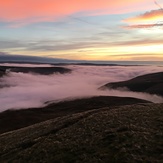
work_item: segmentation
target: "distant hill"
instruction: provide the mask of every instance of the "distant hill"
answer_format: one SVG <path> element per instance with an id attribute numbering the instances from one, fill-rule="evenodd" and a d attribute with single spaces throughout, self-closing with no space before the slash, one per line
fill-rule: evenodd
<path id="1" fill-rule="evenodd" d="M 132 91 L 137 92 L 144 92 L 152 94 L 155 94 L 163 96 L 163 72 L 157 72 L 159 73 L 155 73 L 139 76 L 130 80 L 117 82 L 108 83 L 101 87 L 101 89 L 113 89 L 126 88 Z"/>
<path id="2" fill-rule="evenodd" d="M 43 75 L 49 75 L 55 73 L 70 73 L 71 71 L 70 69 L 62 67 L 22 67 L 6 66 L 0 66 L 0 70 L 3 70 L 4 73 L 6 70 L 10 72 L 16 72 L 31 73 L 35 73 Z"/>
<path id="3" fill-rule="evenodd" d="M 129 105 L 114 107 L 112 108 L 108 107 L 96 109 L 74 114 L 69 114 L 66 116 L 53 119 L 40 123 L 24 128 L 6 133 L 0 135 L 0 162 L 61 162 L 65 163 L 70 162 L 76 162 L 81 163 L 85 162 L 90 163 L 103 163 L 107 162 L 112 163 L 127 163 L 136 162 L 163 163 L 163 148 L 162 144 L 163 140 L 163 104 L 135 104 L 133 105 Z"/>
<path id="4" fill-rule="evenodd" d="M 0 63 L 50 63 L 48 64 L 53 63 L 62 63 L 73 62 L 73 60 L 62 59 L 54 58 L 43 57 L 33 56 L 17 55 L 13 55 L 5 53 L 0 52 Z"/>
<path id="5" fill-rule="evenodd" d="M 92 60 L 78 60 L 64 59 L 60 58 L 46 57 L 33 56 L 23 55 L 9 54 L 4 52 L 0 52 L 0 63 L 17 63 L 24 64 L 22 63 L 39 64 L 50 64 L 59 65 L 63 64 L 70 65 L 68 64 L 83 65 L 88 65 L 94 66 L 92 65 L 99 66 L 117 66 L 119 65 L 124 66 L 149 65 L 158 65 L 162 66 L 163 64 L 163 62 L 161 61 L 112 61 L 96 60 L 98 61 Z"/>

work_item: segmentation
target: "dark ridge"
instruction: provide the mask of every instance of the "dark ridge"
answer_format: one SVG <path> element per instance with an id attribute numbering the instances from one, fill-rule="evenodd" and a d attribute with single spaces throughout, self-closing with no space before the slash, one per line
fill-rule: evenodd
<path id="1" fill-rule="evenodd" d="M 110 107 L 102 108 L 75 114 L 70 114 L 66 116 L 53 119 L 18 130 L 3 134 L 0 135 L 0 162 L 41 162 L 72 163 L 125 163 L 163 163 L 163 156 L 162 154 L 163 148 L 162 144 L 163 140 L 162 133 L 163 135 L 163 104 L 135 104 L 133 105 L 121 106 L 110 109 Z"/>
<path id="2" fill-rule="evenodd" d="M 34 108 L 18 110 L 8 110 L 1 113 L 0 114 L 0 133 L 2 133 L 10 131 L 24 127 L 37 123 L 50 119 L 60 117 L 67 115 L 81 112 L 104 107 L 110 107 L 124 105 L 128 105 L 138 103 L 150 103 L 147 101 L 143 100 L 134 98 L 126 97 L 122 97 L 102 96 L 97 96 L 99 97 L 94 97 L 82 99 L 77 99 L 77 100 L 54 103 L 42 108 Z"/>
<path id="3" fill-rule="evenodd" d="M 130 66 L 128 67 L 133 66 L 146 66 L 142 64 L 143 65 L 135 64 L 125 64 L 111 63 L 86 63 L 82 62 L 84 63 L 65 63 L 65 65 L 75 65 L 88 66 L 111 66 L 109 67 L 114 66 L 124 66 L 125 67 Z"/>
<path id="4" fill-rule="evenodd" d="M 154 94 L 158 95 L 163 96 L 163 72 L 157 72 L 159 73 L 155 73 L 139 76 L 130 80 L 118 82 L 115 82 L 106 84 L 99 89 L 107 89 L 105 88 L 111 89 L 126 88 L 132 91 L 137 92 L 144 92 L 152 94 Z"/>
<path id="5" fill-rule="evenodd" d="M 111 64 L 103 63 L 105 64 L 99 63 L 55 63 L 50 65 L 73 65 L 86 66 L 128 66 L 126 65 L 115 64 Z M 131 65 L 131 66 L 135 66 L 133 65 Z M 130 65 L 129 65 L 129 66 L 130 66 Z"/>
<path id="6" fill-rule="evenodd" d="M 6 71 L 7 71 L 7 70 L 11 72 L 15 72 L 30 73 L 35 73 L 43 75 L 49 75 L 55 73 L 59 73 L 63 74 L 66 73 L 70 73 L 71 71 L 70 69 L 62 67 L 23 67 L 7 66 L 0 66 L 0 69 L 2 69 Z"/>

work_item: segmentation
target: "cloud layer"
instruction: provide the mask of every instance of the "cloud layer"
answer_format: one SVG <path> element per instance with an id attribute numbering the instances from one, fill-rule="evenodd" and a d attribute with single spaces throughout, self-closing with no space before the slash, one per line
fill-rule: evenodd
<path id="1" fill-rule="evenodd" d="M 55 74 L 47 76 L 30 74 L 16 73 L 12 73 L 7 76 L 0 79 L 0 86 L 6 85 L 10 87 L 5 87 L 0 89 L 0 112 L 9 109 L 20 109 L 34 107 L 39 107 L 43 106 L 45 102 L 50 101 L 54 101 L 84 97 L 103 95 L 119 96 L 123 96 L 134 97 L 149 100 L 155 102 L 163 102 L 163 99 L 157 96 L 141 93 L 128 92 L 128 91 L 113 90 L 101 91 L 97 89 L 104 84 L 117 81 L 126 80 L 130 79 L 139 75 L 150 73 L 154 72 L 163 71 L 163 67 L 149 66 L 133 66 L 129 67 L 117 66 L 110 66 L 112 67 L 106 66 L 67 66 L 73 70 L 72 74 L 68 74 L 64 75 Z"/>
<path id="2" fill-rule="evenodd" d="M 127 22 L 133 22 L 131 23 L 137 22 L 135 23 L 139 22 L 143 22 L 144 24 L 144 21 L 159 21 L 163 19 L 163 10 L 161 9 L 157 10 L 154 10 L 150 11 L 138 16 L 126 19 Z"/>
<path id="3" fill-rule="evenodd" d="M 133 17 L 123 20 L 131 25 L 127 26 L 129 28 L 147 28 L 158 27 L 162 27 L 163 25 L 162 21 L 163 19 L 163 9 L 158 9 L 160 10 L 153 10 L 137 16 L 135 17 Z"/>

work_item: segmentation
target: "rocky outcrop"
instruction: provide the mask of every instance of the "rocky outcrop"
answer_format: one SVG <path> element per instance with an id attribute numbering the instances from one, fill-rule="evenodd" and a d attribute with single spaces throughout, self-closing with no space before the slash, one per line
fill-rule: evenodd
<path id="1" fill-rule="evenodd" d="M 163 104 L 137 104 L 133 105 L 120 106 L 112 108 L 107 107 L 83 112 L 53 119 L 24 128 L 6 133 L 0 135 L 0 162 L 129 162 L 155 162 L 159 163 L 163 162 L 163 157 L 162 153 L 163 149 L 162 145 L 163 137 L 162 139 L 163 129 Z"/>

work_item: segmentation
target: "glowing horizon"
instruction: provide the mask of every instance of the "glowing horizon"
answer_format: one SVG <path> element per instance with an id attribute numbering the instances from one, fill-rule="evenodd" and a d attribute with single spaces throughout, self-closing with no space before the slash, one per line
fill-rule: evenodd
<path id="1" fill-rule="evenodd" d="M 1 52 L 11 55 L 21 55 L 38 56 L 69 59 L 81 60 L 132 60 L 130 61 L 138 60 L 163 61 L 163 49 L 162 45 L 163 41 L 163 1 L 159 0 L 156 4 L 155 1 L 143 0 L 117 0 L 113 1 L 103 0 L 81 0 L 77 1 L 73 0 L 61 0 L 58 4 L 57 0 L 26 0 L 22 1 L 18 0 L 6 0 L 0 3 L 0 52 Z"/>

